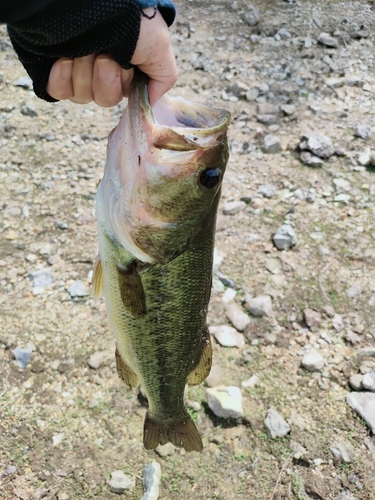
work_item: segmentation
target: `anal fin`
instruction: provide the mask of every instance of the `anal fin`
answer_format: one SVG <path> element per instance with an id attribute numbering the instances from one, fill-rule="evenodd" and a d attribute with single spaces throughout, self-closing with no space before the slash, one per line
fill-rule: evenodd
<path id="1" fill-rule="evenodd" d="M 163 445 L 169 442 L 178 447 L 183 447 L 187 452 L 194 451 L 202 451 L 203 445 L 201 438 L 195 425 L 189 414 L 186 412 L 183 419 L 173 422 L 164 423 L 158 422 L 150 417 L 148 411 L 145 418 L 143 441 L 146 449 L 155 449 L 159 444 Z"/>
<path id="2" fill-rule="evenodd" d="M 146 298 L 141 278 L 137 270 L 137 266 L 135 262 L 131 262 L 126 267 L 116 266 L 118 275 L 118 280 L 122 302 L 125 308 L 136 318 L 142 318 L 146 313 Z"/>
<path id="3" fill-rule="evenodd" d="M 191 371 L 187 378 L 187 384 L 192 385 L 197 385 L 201 383 L 206 379 L 210 372 L 212 364 L 212 347 L 210 335 L 207 330 L 207 334 L 204 347 L 199 361 L 195 368 Z"/>
<path id="4" fill-rule="evenodd" d="M 138 376 L 134 372 L 129 366 L 125 364 L 116 346 L 115 356 L 116 362 L 116 367 L 119 378 L 127 385 L 131 388 L 136 388 L 139 384 Z"/>
<path id="5" fill-rule="evenodd" d="M 95 262 L 93 272 L 92 284 L 93 296 L 94 300 L 98 300 L 100 298 L 103 293 L 103 273 L 101 259 L 100 261 L 100 256 L 98 255 Z"/>

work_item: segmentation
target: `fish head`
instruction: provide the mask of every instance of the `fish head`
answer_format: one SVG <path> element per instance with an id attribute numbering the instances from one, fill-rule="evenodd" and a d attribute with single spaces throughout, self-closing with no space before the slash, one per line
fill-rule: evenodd
<path id="1" fill-rule="evenodd" d="M 185 100 L 181 97 L 164 96 L 151 110 L 148 98 L 146 79 L 142 76 L 137 78 L 129 97 L 128 107 L 110 140 L 112 163 L 117 165 L 117 171 L 120 187 L 116 201 L 116 210 L 111 214 L 116 216 L 117 240 L 131 242 L 132 253 L 142 261 L 164 263 L 168 262 L 179 255 L 205 235 L 213 234 L 223 178 L 228 158 L 227 131 L 230 118 L 229 113 Z"/>

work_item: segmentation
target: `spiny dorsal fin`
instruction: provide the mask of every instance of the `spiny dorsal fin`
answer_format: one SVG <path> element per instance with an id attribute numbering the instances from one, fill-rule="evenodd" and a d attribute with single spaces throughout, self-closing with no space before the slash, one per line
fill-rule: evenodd
<path id="1" fill-rule="evenodd" d="M 187 384 L 192 385 L 197 385 L 203 382 L 207 377 L 211 369 L 212 361 L 212 347 L 210 335 L 207 330 L 207 335 L 205 340 L 205 344 L 200 358 L 198 363 L 188 376 L 187 380 Z"/>
<path id="2" fill-rule="evenodd" d="M 93 272 L 92 284 L 93 296 L 94 300 L 98 300 L 100 298 L 103 293 L 103 273 L 102 266 L 100 258 L 100 256 L 98 255 L 95 262 Z"/>
<path id="3" fill-rule="evenodd" d="M 119 352 L 117 346 L 116 349 L 115 354 L 116 366 L 117 372 L 120 379 L 127 385 L 131 388 L 136 388 L 139 384 L 138 377 L 130 367 L 126 365 L 121 356 Z"/>
<path id="4" fill-rule="evenodd" d="M 124 268 L 117 265 L 118 278 L 121 297 L 124 307 L 136 318 L 142 318 L 146 313 L 146 301 L 145 294 L 142 282 L 137 270 L 137 266 L 135 262 L 132 262 Z"/>

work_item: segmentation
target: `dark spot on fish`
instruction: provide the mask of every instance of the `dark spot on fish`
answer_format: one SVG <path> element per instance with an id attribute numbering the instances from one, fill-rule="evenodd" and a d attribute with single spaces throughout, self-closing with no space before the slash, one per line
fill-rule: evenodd
<path id="1" fill-rule="evenodd" d="M 141 157 L 139 154 L 138 159 L 138 166 L 142 165 L 141 164 Z"/>
<path id="2" fill-rule="evenodd" d="M 210 189 L 214 188 L 220 183 L 221 177 L 220 170 L 216 168 L 208 168 L 201 173 L 200 178 L 200 182 L 202 186 L 208 189 Z"/>

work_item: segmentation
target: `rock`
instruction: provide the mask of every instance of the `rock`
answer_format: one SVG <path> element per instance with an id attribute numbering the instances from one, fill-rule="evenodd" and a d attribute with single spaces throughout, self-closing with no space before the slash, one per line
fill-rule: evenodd
<path id="1" fill-rule="evenodd" d="M 330 138 L 318 132 L 309 132 L 304 134 L 301 138 L 300 149 L 304 150 L 308 150 L 316 156 L 323 159 L 326 159 L 330 157 L 335 153 L 335 149 L 332 142 Z"/>
<path id="2" fill-rule="evenodd" d="M 223 211 L 224 215 L 234 215 L 241 211 L 246 207 L 246 203 L 242 201 L 234 201 L 230 202 L 227 202 L 224 206 Z"/>
<path id="3" fill-rule="evenodd" d="M 49 270 L 48 268 L 43 268 L 33 272 L 28 275 L 28 279 L 32 282 L 32 286 L 35 288 L 42 288 L 47 287 L 52 285 L 52 275 Z"/>
<path id="4" fill-rule="evenodd" d="M 316 192 L 314 188 L 310 188 L 306 196 L 306 201 L 310 203 L 313 203 L 316 199 Z"/>
<path id="5" fill-rule="evenodd" d="M 215 364 L 212 365 L 212 366 L 209 374 L 205 381 L 206 385 L 209 387 L 215 387 L 220 385 L 223 381 L 223 371 L 221 367 Z"/>
<path id="6" fill-rule="evenodd" d="M 349 379 L 349 383 L 353 390 L 354 390 L 358 391 L 362 389 L 362 381 L 364 377 L 362 374 L 353 374 Z"/>
<path id="7" fill-rule="evenodd" d="M 226 386 L 221 386 L 214 388 L 210 388 L 206 390 L 206 397 L 209 408 L 219 417 L 226 418 L 232 418 L 236 419 L 243 416 L 242 399 L 242 395 L 239 388 L 232 386 L 224 387 Z"/>
<path id="8" fill-rule="evenodd" d="M 281 149 L 280 141 L 278 137 L 273 135 L 267 135 L 264 137 L 263 144 L 263 150 L 265 153 L 272 154 L 278 153 Z"/>
<path id="9" fill-rule="evenodd" d="M 359 165 L 363 166 L 367 166 L 372 164 L 372 158 L 369 151 L 366 151 L 360 155 L 359 156 L 357 161 Z"/>
<path id="10" fill-rule="evenodd" d="M 361 341 L 361 337 L 352 331 L 350 329 L 345 336 L 346 341 L 350 342 L 353 345 L 359 344 Z"/>
<path id="11" fill-rule="evenodd" d="M 59 433 L 52 436 L 52 442 L 54 447 L 58 446 L 63 441 L 65 433 Z"/>
<path id="12" fill-rule="evenodd" d="M 24 105 L 22 106 L 21 107 L 21 114 L 31 117 L 36 117 L 38 114 L 36 110 L 33 106 L 28 105 Z"/>
<path id="13" fill-rule="evenodd" d="M 249 4 L 246 11 L 243 13 L 242 18 L 244 22 L 250 26 L 256 26 L 260 21 L 260 14 L 258 10 L 251 4 Z"/>
<path id="14" fill-rule="evenodd" d="M 276 187 L 272 184 L 265 184 L 267 185 L 262 185 L 258 187 L 257 193 L 262 195 L 263 197 L 268 198 L 272 198 L 276 193 Z"/>
<path id="15" fill-rule="evenodd" d="M 251 321 L 249 317 L 241 308 L 238 304 L 232 302 L 226 306 L 226 315 L 236 329 L 241 332 L 246 328 Z"/>
<path id="16" fill-rule="evenodd" d="M 213 326 L 209 327 L 209 332 L 214 335 L 215 339 L 224 347 L 236 347 L 240 349 L 244 347 L 245 343 L 245 339 L 243 334 L 239 333 L 236 329 L 228 325 L 223 325 L 219 326 Z"/>
<path id="17" fill-rule="evenodd" d="M 375 392 L 375 371 L 372 371 L 374 372 L 366 373 L 363 377 L 362 384 L 363 388 L 369 390 L 373 392 Z"/>
<path id="18" fill-rule="evenodd" d="M 270 103 L 266 102 L 262 103 L 258 103 L 257 108 L 257 114 L 260 115 L 276 115 L 278 112 L 278 110 L 276 106 Z"/>
<path id="19" fill-rule="evenodd" d="M 53 223 L 55 228 L 58 229 L 66 230 L 69 227 L 67 223 L 59 220 L 54 220 Z"/>
<path id="20" fill-rule="evenodd" d="M 37 255 L 36 255 L 32 253 L 28 254 L 27 254 L 25 258 L 28 262 L 33 263 L 37 260 Z"/>
<path id="21" fill-rule="evenodd" d="M 101 351 L 97 351 L 91 355 L 88 361 L 88 363 L 89 367 L 96 370 L 101 366 L 105 359 L 105 352 Z"/>
<path id="22" fill-rule="evenodd" d="M 117 470 L 111 473 L 111 477 L 108 481 L 108 485 L 111 492 L 119 494 L 123 494 L 127 490 L 132 490 L 135 486 L 135 476 L 130 476 L 126 474 L 121 470 Z"/>
<path id="23" fill-rule="evenodd" d="M 157 500 L 159 496 L 159 486 L 161 478 L 161 467 L 159 463 L 154 461 L 149 464 L 143 468 L 143 482 L 144 494 L 140 500 Z"/>
<path id="24" fill-rule="evenodd" d="M 251 35 L 250 36 L 250 41 L 254 44 L 256 44 L 260 42 L 261 37 L 258 35 L 253 34 Z M 252 100 L 254 99 L 249 99 L 246 93 L 246 97 L 248 100 Z M 256 100 L 256 97 L 255 98 Z"/>
<path id="25" fill-rule="evenodd" d="M 19 347 L 16 347 L 13 352 L 15 358 L 20 368 L 25 369 L 30 360 L 32 352 L 32 350 L 28 349 L 23 349 Z"/>
<path id="26" fill-rule="evenodd" d="M 233 289 L 229 287 L 225 290 L 225 291 L 221 299 L 223 303 L 227 304 L 231 302 L 235 297 L 236 295 L 236 291 Z"/>
<path id="27" fill-rule="evenodd" d="M 318 351 L 312 350 L 311 351 L 305 354 L 302 359 L 301 363 L 303 367 L 304 368 L 309 371 L 317 371 L 321 370 L 324 366 L 324 360 L 322 356 Z"/>
<path id="28" fill-rule="evenodd" d="M 251 299 L 246 303 L 246 307 L 251 314 L 256 317 L 269 316 L 273 316 L 272 301 L 270 295 L 264 295 L 262 296 L 255 297 Z"/>
<path id="29" fill-rule="evenodd" d="M 73 284 L 68 288 L 68 292 L 71 297 L 71 298 L 78 297 L 83 297 L 89 294 L 89 292 L 87 288 L 81 280 L 77 280 L 73 282 Z"/>
<path id="30" fill-rule="evenodd" d="M 346 399 L 348 404 L 363 418 L 373 433 L 375 433 L 375 393 L 361 392 L 353 392 L 348 394 Z"/>
<path id="31" fill-rule="evenodd" d="M 282 38 L 280 39 L 286 40 L 290 39 L 292 36 L 286 29 L 284 27 L 280 29 L 277 34 Z"/>
<path id="32" fill-rule="evenodd" d="M 306 308 L 304 311 L 304 315 L 305 321 L 308 327 L 313 330 L 317 330 L 320 327 L 322 319 L 320 313 L 316 311 Z"/>
<path id="33" fill-rule="evenodd" d="M 173 454 L 176 448 L 173 444 L 169 442 L 164 445 L 158 445 L 156 449 L 155 450 L 158 455 L 163 458 L 172 454 Z"/>
<path id="34" fill-rule="evenodd" d="M 346 294 L 348 298 L 355 298 L 361 295 L 362 293 L 362 287 L 358 285 L 354 286 L 353 286 L 346 290 Z"/>
<path id="35" fill-rule="evenodd" d="M 336 48 L 338 47 L 338 41 L 327 33 L 323 32 L 319 34 L 318 38 L 318 42 L 326 46 Z"/>
<path id="36" fill-rule="evenodd" d="M 267 413 L 266 418 L 264 422 L 266 428 L 272 438 L 278 438 L 286 436 L 290 431 L 290 427 L 283 417 L 274 409 L 270 408 Z"/>
<path id="37" fill-rule="evenodd" d="M 53 250 L 53 245 L 49 244 L 44 244 L 39 251 L 39 254 L 43 256 L 49 256 L 52 254 Z"/>
<path id="38" fill-rule="evenodd" d="M 302 151 L 301 155 L 300 153 L 300 158 L 303 164 L 309 167 L 321 167 L 323 164 L 323 160 L 317 156 L 313 155 L 310 151 Z"/>
<path id="39" fill-rule="evenodd" d="M 330 447 L 331 452 L 342 461 L 347 463 L 351 463 L 353 458 L 353 453 L 349 444 L 343 442 L 339 442 L 334 444 L 334 445 Z"/>
<path id="40" fill-rule="evenodd" d="M 338 314 L 335 314 L 333 317 L 332 321 L 332 325 L 334 329 L 338 332 L 342 331 L 344 328 L 344 324 L 342 316 Z"/>
<path id="41" fill-rule="evenodd" d="M 241 382 L 241 386 L 244 388 L 253 388 L 260 385 L 260 380 L 258 376 L 256 375 L 254 375 L 248 379 Z"/>
<path id="42" fill-rule="evenodd" d="M 294 228 L 288 224 L 283 224 L 277 231 L 273 237 L 273 241 L 278 250 L 286 250 L 297 244 L 297 240 Z"/>
<path id="43" fill-rule="evenodd" d="M 366 140 L 370 139 L 372 134 L 372 130 L 370 125 L 362 124 L 357 124 L 354 131 L 354 135 L 358 137 Z"/>
<path id="44" fill-rule="evenodd" d="M 32 89 L 33 87 L 33 83 L 31 79 L 27 76 L 22 76 L 13 82 L 12 83 L 13 85 L 18 87 L 22 87 L 26 89 Z"/>
<path id="45" fill-rule="evenodd" d="M 285 104 L 280 107 L 281 110 L 285 115 L 289 116 L 295 113 L 296 111 L 296 106 L 291 104 Z"/>
<path id="46" fill-rule="evenodd" d="M 347 205 L 351 198 L 351 195 L 344 193 L 340 193 L 342 194 L 339 194 L 334 197 L 334 201 L 337 202 L 341 202 Z"/>
<path id="47" fill-rule="evenodd" d="M 263 115 L 258 114 L 257 116 L 257 120 L 262 124 L 270 126 L 275 124 L 277 119 L 276 115 L 271 114 L 267 114 Z"/>
<path id="48" fill-rule="evenodd" d="M 342 492 L 337 496 L 334 497 L 333 500 L 357 500 L 357 498 L 349 491 L 346 491 Z"/>
<path id="49" fill-rule="evenodd" d="M 329 305 L 325 306 L 323 306 L 322 310 L 328 317 L 333 318 L 335 314 L 335 311 L 333 307 Z"/>
<path id="50" fill-rule="evenodd" d="M 341 178 L 336 178 L 334 179 L 333 180 L 333 185 L 336 192 L 345 191 L 349 191 L 351 190 L 351 186 L 349 182 L 345 179 Z"/>

